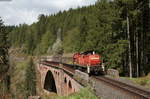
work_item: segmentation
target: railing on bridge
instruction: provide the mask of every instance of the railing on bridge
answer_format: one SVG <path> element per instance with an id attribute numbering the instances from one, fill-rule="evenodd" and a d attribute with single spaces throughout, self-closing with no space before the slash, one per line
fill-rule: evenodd
<path id="1" fill-rule="evenodd" d="M 56 56 L 42 56 L 40 59 L 40 61 L 53 61 L 57 62 L 64 63 L 72 64 L 73 62 L 73 61 L 72 57 L 68 57 Z"/>

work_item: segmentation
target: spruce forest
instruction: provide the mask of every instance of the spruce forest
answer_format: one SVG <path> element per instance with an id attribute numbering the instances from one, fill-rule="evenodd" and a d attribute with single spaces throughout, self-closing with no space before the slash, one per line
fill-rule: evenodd
<path id="1" fill-rule="evenodd" d="M 57 32 L 60 29 L 62 33 L 63 49 L 63 53 L 70 53 L 81 52 L 89 50 L 95 50 L 102 56 L 103 60 L 108 68 L 113 68 L 119 70 L 120 74 L 124 76 L 128 76 L 133 77 L 143 76 L 149 73 L 150 69 L 150 42 L 149 44 L 150 38 L 150 9 L 148 0 L 112 0 L 114 1 L 106 0 L 99 0 L 93 5 L 85 7 L 74 9 L 70 8 L 68 11 L 60 11 L 59 13 L 51 15 L 45 15 L 41 14 L 38 18 L 38 22 L 36 22 L 30 25 L 25 24 L 21 24 L 18 26 L 6 26 L 9 32 L 8 37 L 9 44 L 11 48 L 18 48 L 24 53 L 30 55 L 51 55 L 51 49 L 53 44 L 56 40 Z"/>

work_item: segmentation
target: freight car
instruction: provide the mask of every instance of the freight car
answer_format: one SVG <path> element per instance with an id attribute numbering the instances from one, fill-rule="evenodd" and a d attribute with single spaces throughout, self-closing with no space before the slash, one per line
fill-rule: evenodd
<path id="1" fill-rule="evenodd" d="M 104 73 L 104 66 L 102 62 L 101 57 L 99 54 L 95 53 L 95 51 L 85 51 L 87 52 L 79 53 L 75 53 L 73 56 L 73 64 L 74 64 L 76 68 L 77 66 L 79 70 L 80 69 L 84 70 L 89 74 L 93 73 L 96 74 L 100 73 Z"/>

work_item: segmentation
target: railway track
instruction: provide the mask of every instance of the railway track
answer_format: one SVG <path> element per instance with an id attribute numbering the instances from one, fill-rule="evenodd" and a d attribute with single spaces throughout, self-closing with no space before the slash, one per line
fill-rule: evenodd
<path id="1" fill-rule="evenodd" d="M 106 77 L 102 77 L 94 76 L 91 78 L 97 79 L 95 80 L 101 81 L 108 84 L 110 86 L 115 87 L 128 93 L 125 94 L 129 94 L 137 97 L 140 97 L 140 99 L 150 99 L 150 91 L 145 90 L 131 85 L 118 81 L 111 78 Z"/>

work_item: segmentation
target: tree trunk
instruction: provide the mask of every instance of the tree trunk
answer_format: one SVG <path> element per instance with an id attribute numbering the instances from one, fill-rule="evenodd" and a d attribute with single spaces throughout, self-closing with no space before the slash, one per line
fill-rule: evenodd
<path id="1" fill-rule="evenodd" d="M 137 33 L 136 38 L 136 73 L 137 75 L 135 76 L 139 77 L 139 61 L 138 63 L 139 59 L 139 48 L 138 44 L 139 44 L 138 40 L 138 36 L 139 36 L 137 32 L 136 35 Z"/>
<path id="2" fill-rule="evenodd" d="M 131 44 L 130 37 L 129 24 L 129 20 L 128 11 L 127 13 L 127 32 L 129 44 L 128 45 L 128 49 L 129 53 L 128 51 L 129 55 L 129 75 L 131 79 L 132 77 L 132 66 L 131 53 Z"/>

